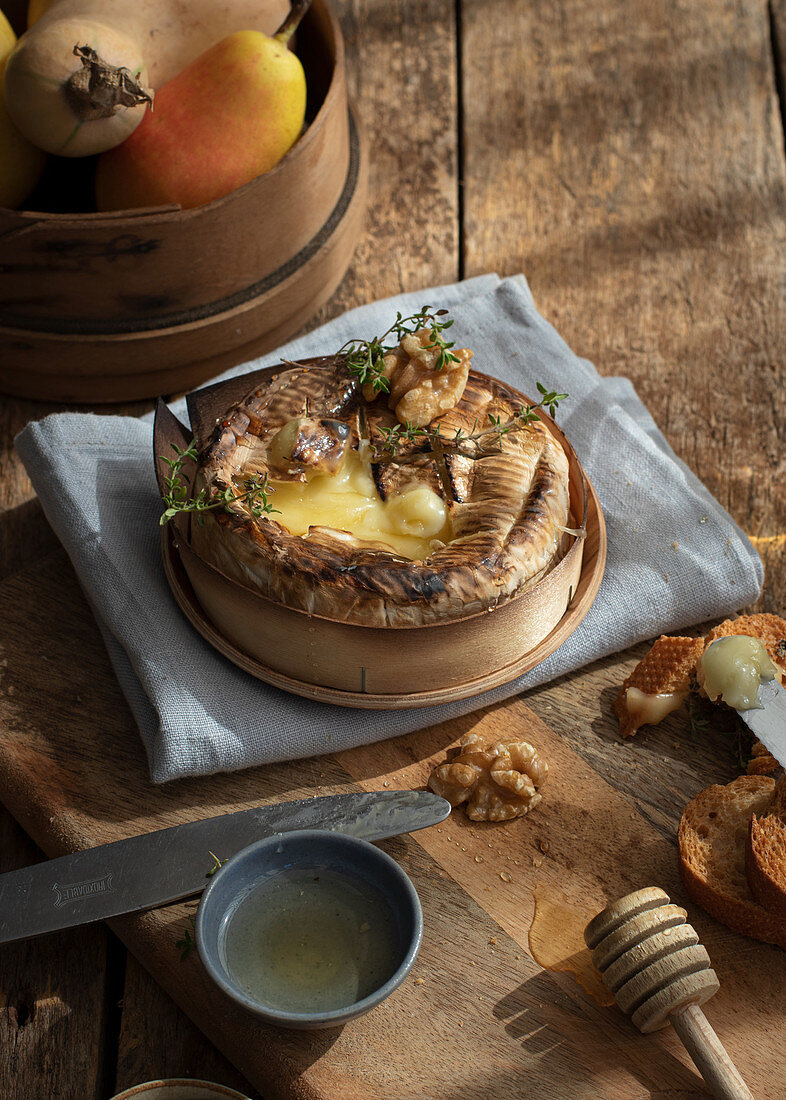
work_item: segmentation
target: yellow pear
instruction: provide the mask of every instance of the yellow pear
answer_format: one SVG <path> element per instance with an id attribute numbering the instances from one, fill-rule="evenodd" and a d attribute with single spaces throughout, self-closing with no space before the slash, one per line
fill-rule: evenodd
<path id="1" fill-rule="evenodd" d="M 3 88 L 6 60 L 16 42 L 16 36 L 4 14 L 0 10 L 0 207 L 15 208 L 22 203 L 38 180 L 43 170 L 45 155 L 24 138 L 12 122 L 6 109 Z"/>
<path id="2" fill-rule="evenodd" d="M 272 37 L 253 30 L 233 33 L 207 51 L 156 92 L 155 107 L 125 142 L 102 155 L 97 167 L 96 194 L 99 211 L 179 203 L 183 208 L 197 206 L 221 197 L 273 168 L 294 144 L 303 129 L 306 103 L 306 81 L 301 62 L 286 44 L 309 5 L 309 0 L 295 0 L 287 20 Z"/>

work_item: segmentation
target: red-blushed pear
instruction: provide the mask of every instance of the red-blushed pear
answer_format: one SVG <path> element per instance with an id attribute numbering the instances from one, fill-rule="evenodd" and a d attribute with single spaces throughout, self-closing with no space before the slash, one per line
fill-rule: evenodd
<path id="1" fill-rule="evenodd" d="M 178 203 L 185 208 L 198 206 L 223 196 L 273 168 L 280 161 L 301 134 L 305 116 L 306 80 L 300 60 L 286 46 L 311 0 L 294 0 L 289 16 L 272 38 L 257 31 L 237 31 L 213 46 L 157 91 L 154 108 L 128 139 L 99 158 L 96 177 L 96 195 L 98 210 L 116 210 Z"/>

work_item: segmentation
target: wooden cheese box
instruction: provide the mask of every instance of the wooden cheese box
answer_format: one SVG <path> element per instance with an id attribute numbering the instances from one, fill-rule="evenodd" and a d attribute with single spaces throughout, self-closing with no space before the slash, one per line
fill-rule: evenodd
<path id="1" fill-rule="evenodd" d="M 333 292 L 345 272 L 361 228 L 365 205 L 365 165 L 360 133 L 347 99 L 341 28 L 324 0 L 315 0 L 298 32 L 298 51 L 304 63 L 309 89 L 306 132 L 276 168 L 214 202 L 189 210 L 171 207 L 108 213 L 53 213 L 0 209 L 0 391 L 33 399 L 94 403 L 133 400 L 188 389 L 221 370 L 276 346 L 304 325 Z M 81 193 L 82 209 L 92 166 L 54 160 L 50 174 Z M 57 197 L 58 209 L 68 202 L 68 194 Z"/>

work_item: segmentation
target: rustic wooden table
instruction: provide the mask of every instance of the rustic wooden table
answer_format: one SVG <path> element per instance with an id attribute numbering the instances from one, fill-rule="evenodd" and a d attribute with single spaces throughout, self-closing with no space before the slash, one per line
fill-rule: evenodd
<path id="1" fill-rule="evenodd" d="M 786 611 L 786 516 L 783 364 L 786 357 L 786 173 L 783 126 L 786 32 L 785 0 L 334 0 L 346 37 L 350 84 L 372 150 L 368 224 L 349 274 L 319 321 L 370 299 L 490 271 L 527 274 L 539 308 L 578 353 L 591 358 L 602 373 L 629 376 L 671 444 L 753 539 L 768 569 L 760 610 Z M 0 1095 L 7 1100 L 103 1100 L 121 1088 L 157 1076 L 203 1076 L 257 1095 L 164 994 L 115 937 L 101 925 L 0 950 Z M 631 764 L 619 765 L 611 717 L 602 733 L 567 716 L 584 705 L 563 682 L 527 696 L 565 740 L 657 824 L 673 832 L 683 803 L 702 783 L 676 773 L 666 787 L 656 780 L 658 739 Z M 12 447 L 16 431 L 51 408 L 5 399 L 0 404 L 0 576 L 5 576 L 50 554 L 56 544 Z M 38 852 L 5 811 L 0 814 L 0 871 L 34 861 Z M 608 681 L 609 662 L 582 677 L 582 697 Z M 715 760 L 706 783 L 736 774 L 731 755 Z M 613 676 L 620 681 L 633 655 L 621 654 Z"/>

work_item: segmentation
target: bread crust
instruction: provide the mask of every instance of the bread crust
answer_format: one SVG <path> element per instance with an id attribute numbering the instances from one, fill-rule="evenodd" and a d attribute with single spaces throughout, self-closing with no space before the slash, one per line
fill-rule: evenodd
<path id="1" fill-rule="evenodd" d="M 753 896 L 745 874 L 745 846 L 751 815 L 764 813 L 772 800 L 775 784 L 772 778 L 764 776 L 742 776 L 727 785 L 713 785 L 703 790 L 687 804 L 681 818 L 678 835 L 680 870 L 683 883 L 690 897 L 715 918 L 739 933 L 786 948 L 786 924 L 782 917 L 767 910 Z"/>
<path id="2" fill-rule="evenodd" d="M 705 638 L 661 636 L 624 681 L 614 703 L 614 710 L 620 724 L 621 733 L 624 738 L 632 735 L 643 725 L 649 724 L 641 716 L 631 713 L 627 705 L 627 695 L 629 687 L 635 687 L 646 695 L 683 692 L 687 695 L 701 658 L 707 647 L 717 639 L 735 635 L 745 635 L 759 639 L 765 647 L 780 679 L 786 674 L 786 620 L 771 613 L 757 613 L 726 620 L 712 629 Z M 768 774 L 778 769 L 779 763 L 758 740 L 753 746 L 753 757 L 748 766 L 748 774 Z"/>
<path id="3" fill-rule="evenodd" d="M 743 615 L 733 619 L 726 620 L 711 630 L 705 640 L 706 647 L 721 637 L 743 635 L 757 638 L 764 646 L 771 661 L 775 663 L 782 674 L 786 671 L 786 620 L 779 616 L 769 613 L 757 613 L 749 615 Z"/>
<path id="4" fill-rule="evenodd" d="M 229 577 L 285 605 L 336 620 L 375 626 L 413 626 L 487 611 L 538 582 L 564 554 L 571 540 L 564 530 L 569 521 L 569 465 L 564 450 L 542 422 L 536 421 L 525 430 L 500 437 L 499 448 L 454 462 L 436 477 L 432 463 L 389 463 L 383 481 L 389 488 L 399 476 L 435 487 L 448 504 L 455 539 L 419 562 L 404 558 L 382 544 L 364 543 L 345 531 L 312 527 L 307 538 L 291 534 L 270 515 L 255 519 L 243 505 L 209 513 L 203 526 L 192 525 L 191 541 L 195 551 Z M 202 453 L 197 485 L 220 493 L 240 471 L 266 474 L 266 449 L 274 433 L 290 419 L 301 415 L 306 397 L 309 415 L 350 421 L 355 445 L 363 429 L 359 407 L 372 435 L 392 417 L 382 402 L 365 408 L 356 385 L 345 376 L 338 361 L 328 358 L 318 365 L 296 365 L 267 381 L 226 414 Z M 470 435 L 475 421 L 483 427 L 491 415 L 508 421 L 527 400 L 510 386 L 472 371 L 459 404 L 437 419 L 444 439 L 450 440 L 458 428 Z"/>
<path id="5" fill-rule="evenodd" d="M 745 866 L 747 879 L 753 895 L 761 906 L 786 918 L 786 777 L 781 777 L 765 816 L 752 815 L 745 850 Z"/>
<path id="6" fill-rule="evenodd" d="M 631 736 L 643 725 L 649 724 L 641 717 L 632 714 L 627 705 L 627 695 L 629 687 L 635 687 L 645 694 L 654 696 L 664 693 L 687 693 L 698 661 L 704 649 L 704 640 L 700 638 L 661 635 L 653 644 L 651 648 L 624 681 L 613 705 L 623 739 Z"/>

